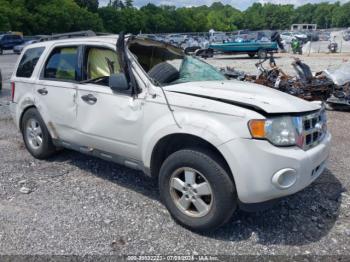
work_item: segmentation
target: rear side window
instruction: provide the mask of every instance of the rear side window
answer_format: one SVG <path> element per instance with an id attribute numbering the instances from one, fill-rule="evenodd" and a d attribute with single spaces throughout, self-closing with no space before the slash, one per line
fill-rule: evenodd
<path id="1" fill-rule="evenodd" d="M 39 59 L 45 48 L 43 47 L 37 47 L 39 48 L 35 48 L 27 49 L 26 51 L 22 57 L 17 70 L 16 75 L 18 77 L 30 78 Z"/>
<path id="2" fill-rule="evenodd" d="M 77 54 L 78 50 L 77 47 L 61 47 L 59 48 L 55 48 L 50 55 L 47 61 L 44 71 L 44 78 L 51 79 L 64 80 L 73 81 L 77 80 Z"/>

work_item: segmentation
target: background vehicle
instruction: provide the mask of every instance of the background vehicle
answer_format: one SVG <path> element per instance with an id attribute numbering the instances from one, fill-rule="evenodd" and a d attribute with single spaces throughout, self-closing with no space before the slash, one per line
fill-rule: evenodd
<path id="1" fill-rule="evenodd" d="M 14 47 L 23 43 L 23 40 L 21 36 L 20 35 L 10 34 L 2 34 L 4 35 L 0 35 L 0 55 L 4 53 L 2 52 L 5 50 L 12 50 Z"/>
<path id="2" fill-rule="evenodd" d="M 166 42 L 177 45 L 180 45 L 185 41 L 186 37 L 185 35 L 177 34 L 169 34 L 171 35 L 167 35 L 165 39 Z"/>
<path id="3" fill-rule="evenodd" d="M 210 42 L 215 43 L 221 42 L 221 43 L 227 40 L 228 38 L 228 37 L 225 32 L 210 32 L 209 34 L 209 38 Z"/>
<path id="4" fill-rule="evenodd" d="M 288 44 L 289 43 L 291 43 L 294 38 L 296 38 L 302 42 L 306 42 L 308 38 L 306 34 L 293 32 L 283 32 L 280 34 L 282 41 L 283 41 Z"/>
<path id="5" fill-rule="evenodd" d="M 19 54 L 20 54 L 25 46 L 36 43 L 39 41 L 37 40 L 28 40 L 30 41 L 25 41 L 24 43 L 20 45 L 14 46 L 13 51 L 14 53 Z"/>
<path id="6" fill-rule="evenodd" d="M 254 205 L 298 192 L 309 185 L 323 172 L 328 155 L 331 137 L 327 130 L 325 112 L 319 103 L 311 103 L 264 86 L 245 82 L 230 81 L 214 67 L 197 58 L 184 54 L 182 49 L 163 43 L 145 38 L 129 36 L 126 40 L 122 33 L 116 41 L 116 36 L 91 37 L 42 42 L 25 47 L 11 79 L 13 103 L 11 109 L 15 122 L 22 134 L 26 149 L 36 158 L 45 159 L 53 155 L 61 146 L 140 170 L 158 179 L 160 198 L 176 221 L 188 228 L 198 231 L 212 230 L 226 223 L 238 207 Z"/>
<path id="7" fill-rule="evenodd" d="M 344 41 L 349 41 L 350 39 L 350 30 L 349 29 L 344 31 L 343 32 L 343 37 Z"/>
<path id="8" fill-rule="evenodd" d="M 322 41 L 329 41 L 331 37 L 331 32 L 326 31 L 323 31 L 319 32 L 319 40 Z"/>

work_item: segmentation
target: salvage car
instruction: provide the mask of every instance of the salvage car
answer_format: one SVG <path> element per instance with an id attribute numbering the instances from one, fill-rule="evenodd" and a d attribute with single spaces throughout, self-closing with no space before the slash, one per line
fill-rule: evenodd
<path id="1" fill-rule="evenodd" d="M 335 67 L 331 67 L 325 70 L 325 74 L 332 80 L 334 84 L 334 88 L 331 96 L 327 100 L 327 105 L 330 110 L 336 109 L 340 109 L 340 110 L 344 109 L 349 110 L 350 108 L 350 63 L 345 63 Z"/>
<path id="2" fill-rule="evenodd" d="M 24 48 L 11 79 L 12 91 L 11 111 L 15 122 L 21 133 L 27 150 L 37 159 L 47 159 L 63 147 L 128 166 L 158 179 L 161 199 L 174 219 L 187 228 L 197 231 L 213 230 L 228 222 L 238 207 L 245 209 L 296 193 L 311 184 L 324 171 L 330 148 L 331 135 L 327 130 L 325 110 L 320 103 L 306 101 L 258 84 L 229 80 L 215 68 L 200 59 L 184 54 L 183 50 L 168 44 L 139 37 L 121 35 L 117 36 L 106 36 L 66 39 L 36 43 Z"/>

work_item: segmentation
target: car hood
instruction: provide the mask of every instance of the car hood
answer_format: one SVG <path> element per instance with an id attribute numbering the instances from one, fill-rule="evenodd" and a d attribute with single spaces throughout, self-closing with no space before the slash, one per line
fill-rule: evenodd
<path id="1" fill-rule="evenodd" d="M 172 85 L 164 87 L 165 91 L 173 92 L 200 97 L 207 99 L 219 101 L 226 103 L 229 103 L 253 110 L 263 114 L 295 113 L 297 113 L 312 111 L 320 109 L 320 103 L 309 102 L 293 96 L 271 88 L 256 84 L 234 80 L 230 80 L 226 81 L 216 81 L 194 82 L 190 82 Z"/>

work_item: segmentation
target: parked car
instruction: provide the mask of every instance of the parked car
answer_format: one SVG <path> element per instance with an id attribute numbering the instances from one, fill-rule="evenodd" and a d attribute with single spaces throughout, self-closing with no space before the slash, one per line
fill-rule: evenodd
<path id="1" fill-rule="evenodd" d="M 307 41 L 309 41 L 313 42 L 318 41 L 320 40 L 319 33 L 318 31 L 311 30 L 309 31 L 304 31 L 303 34 L 305 34 L 307 37 Z"/>
<path id="2" fill-rule="evenodd" d="M 185 35 L 177 34 L 169 34 L 171 35 L 167 35 L 165 39 L 166 39 L 165 41 L 172 44 L 176 45 L 180 45 L 185 41 L 186 37 Z"/>
<path id="3" fill-rule="evenodd" d="M 138 36 L 148 38 L 152 40 L 161 41 L 163 41 L 163 38 L 157 35 L 153 34 L 141 34 Z"/>
<path id="4" fill-rule="evenodd" d="M 229 80 L 214 67 L 195 57 L 185 55 L 182 49 L 153 40 L 130 36 L 125 39 L 122 33 L 118 39 L 114 36 L 105 36 L 58 40 L 37 43 L 25 47 L 17 63 L 11 79 L 12 91 L 11 111 L 15 122 L 23 136 L 24 144 L 32 156 L 39 159 L 47 159 L 63 147 L 128 166 L 158 179 L 159 183 L 160 198 L 176 221 L 188 228 L 198 231 L 211 230 L 227 223 L 238 206 L 243 209 L 298 192 L 308 186 L 324 171 L 330 148 L 331 135 L 327 130 L 325 111 L 319 102 L 311 103 L 273 89 L 252 83 Z"/>
<path id="5" fill-rule="evenodd" d="M 12 50 L 14 47 L 23 43 L 23 40 L 21 36 L 20 35 L 10 34 L 2 34 L 4 35 L 0 35 L 0 55 L 2 55 L 4 50 Z"/>
<path id="6" fill-rule="evenodd" d="M 290 44 L 292 41 L 292 39 L 296 39 L 295 38 L 303 42 L 303 43 L 307 42 L 308 38 L 308 36 L 306 34 L 293 32 L 282 32 L 280 35 L 282 39 L 286 44 Z"/>
<path id="7" fill-rule="evenodd" d="M 210 32 L 209 34 L 209 38 L 210 42 L 214 43 L 221 42 L 221 43 L 227 40 L 228 38 L 228 37 L 225 32 L 217 32 L 213 31 L 215 32 Z"/>
<path id="8" fill-rule="evenodd" d="M 28 41 L 27 41 L 20 45 L 14 46 L 13 51 L 16 54 L 20 54 L 25 46 L 36 43 L 39 41 L 37 40 L 30 40 Z"/>
<path id="9" fill-rule="evenodd" d="M 319 34 L 319 40 L 322 41 L 329 41 L 331 38 L 331 32 L 327 31 L 321 31 Z"/>

